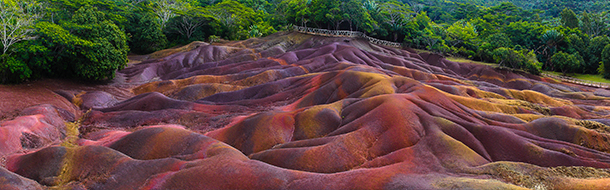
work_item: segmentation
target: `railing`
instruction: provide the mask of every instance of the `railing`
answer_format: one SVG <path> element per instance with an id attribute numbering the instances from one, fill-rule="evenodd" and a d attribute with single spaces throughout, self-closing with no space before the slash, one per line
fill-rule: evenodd
<path id="1" fill-rule="evenodd" d="M 606 83 L 596 82 L 579 79 L 565 76 L 552 75 L 544 73 L 542 73 L 542 75 L 548 77 L 557 79 L 562 81 L 565 82 L 593 87 L 600 88 L 609 88 L 610 86 L 609 87 L 610 84 Z"/>
<path id="2" fill-rule="evenodd" d="M 387 46 L 394 47 L 401 47 L 401 43 L 392 42 L 378 39 L 367 36 L 363 33 L 358 31 L 334 30 L 321 29 L 317 28 L 313 28 L 297 26 L 293 26 L 294 31 L 309 34 L 322 36 L 337 37 L 341 37 L 362 38 L 367 39 L 369 42 L 374 44 Z"/>

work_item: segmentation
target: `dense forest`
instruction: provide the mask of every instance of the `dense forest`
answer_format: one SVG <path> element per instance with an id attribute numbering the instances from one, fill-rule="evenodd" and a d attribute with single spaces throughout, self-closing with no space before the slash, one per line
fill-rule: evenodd
<path id="1" fill-rule="evenodd" d="M 2 83 L 12 83 L 46 77 L 74 78 L 95 81 L 112 79 L 116 70 L 126 67 L 128 53 L 145 54 L 194 41 L 238 40 L 269 35 L 276 32 L 289 30 L 294 26 L 303 26 L 339 30 L 361 31 L 373 37 L 402 43 L 406 47 L 430 50 L 441 54 L 494 63 L 504 66 L 520 69 L 536 74 L 543 70 L 571 73 L 601 74 L 610 78 L 610 66 L 603 66 L 610 63 L 610 15 L 605 11 L 610 10 L 610 2 L 603 0 L 514 0 L 510 1 L 492 0 L 338 0 L 334 1 L 324 0 L 24 0 L 0 0 L 1 43 L 3 51 L 0 61 L 0 77 Z"/>

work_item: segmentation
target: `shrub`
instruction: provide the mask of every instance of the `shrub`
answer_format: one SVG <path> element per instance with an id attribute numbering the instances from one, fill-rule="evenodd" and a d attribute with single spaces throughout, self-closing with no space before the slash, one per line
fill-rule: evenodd
<path id="1" fill-rule="evenodd" d="M 493 56 L 493 51 L 498 48 L 503 47 L 509 48 L 512 47 L 512 43 L 506 34 L 502 33 L 497 33 L 491 35 L 486 38 L 479 48 L 477 54 L 477 56 L 481 61 L 492 62 L 494 61 Z"/>
<path id="2" fill-rule="evenodd" d="M 587 58 L 584 69 L 583 69 L 585 73 L 594 73 L 594 71 L 598 68 L 601 61 L 601 55 L 603 50 L 606 45 L 610 44 L 610 39 L 606 36 L 598 36 L 590 40 L 588 47 L 587 45 L 587 52 L 584 56 L 588 57 Z"/>
<path id="3" fill-rule="evenodd" d="M 574 72 L 578 70 L 582 65 L 583 67 L 583 62 L 582 57 L 578 54 L 577 53 L 571 54 L 565 53 L 561 51 L 552 56 L 549 61 L 553 64 L 555 68 L 560 70 L 561 72 L 565 74 L 569 72 Z"/>
<path id="4" fill-rule="evenodd" d="M 49 49 L 43 56 L 49 56 L 52 60 L 44 64 L 50 64 L 50 75 L 65 77 L 74 77 L 89 80 L 104 80 L 114 78 L 114 72 L 126 66 L 127 60 L 127 54 L 129 50 L 126 40 L 126 35 L 112 22 L 104 19 L 104 14 L 91 5 L 87 5 L 80 8 L 74 15 L 70 22 L 61 22 L 61 26 L 53 23 L 45 22 L 38 22 L 35 27 L 40 38 L 37 43 Z M 33 65 L 37 63 L 29 63 Z"/>
<path id="5" fill-rule="evenodd" d="M 504 66 L 517 69 L 522 69 L 530 73 L 535 74 L 540 74 L 541 64 L 537 61 L 535 53 L 526 49 L 519 50 L 519 51 L 509 48 L 501 47 L 496 49 L 492 52 L 494 61 L 500 65 L 500 66 Z"/>
<path id="6" fill-rule="evenodd" d="M 166 47 L 168 43 L 165 35 L 162 30 L 160 25 L 152 15 L 141 14 L 135 13 L 137 14 L 132 14 L 129 18 L 130 26 L 134 27 L 127 27 L 126 30 L 132 36 L 129 41 L 129 45 L 132 51 L 136 53 L 143 54 L 151 53 L 162 49 Z"/>
<path id="7" fill-rule="evenodd" d="M 28 66 L 22 61 L 6 54 L 5 55 L 0 56 L 0 76 L 2 80 L 2 83 L 16 83 L 21 82 L 31 77 L 32 72 Z"/>

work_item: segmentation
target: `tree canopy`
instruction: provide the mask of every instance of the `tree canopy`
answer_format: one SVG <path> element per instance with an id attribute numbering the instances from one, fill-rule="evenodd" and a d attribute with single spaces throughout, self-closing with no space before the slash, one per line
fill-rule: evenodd
<path id="1" fill-rule="evenodd" d="M 145 54 L 194 41 L 216 41 L 220 38 L 234 40 L 265 36 L 281 30 L 290 30 L 294 25 L 336 30 L 348 30 L 361 31 L 372 37 L 401 43 L 407 47 L 425 49 L 446 55 L 455 56 L 496 63 L 537 73 L 539 69 L 566 72 L 594 73 L 601 71 L 608 76 L 604 68 L 604 49 L 610 42 L 607 37 L 610 33 L 609 2 L 598 0 L 586 1 L 566 0 L 527 1 L 523 0 L 351 0 L 330 1 L 326 0 L 29 0 L 25 1 L 1 0 L 0 5 L 0 22 L 5 28 L 2 41 L 3 51 L 0 69 L 1 82 L 18 82 L 32 78 L 51 77 L 71 77 L 89 80 L 105 80 L 113 78 L 114 71 L 125 66 L 127 53 Z M 558 60 L 578 61 L 578 66 L 565 67 L 564 63 Z"/>

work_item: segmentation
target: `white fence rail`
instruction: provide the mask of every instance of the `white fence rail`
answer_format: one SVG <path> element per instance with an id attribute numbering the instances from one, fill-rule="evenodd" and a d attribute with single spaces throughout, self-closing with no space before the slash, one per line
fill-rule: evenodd
<path id="1" fill-rule="evenodd" d="M 343 37 L 362 38 L 367 39 L 369 42 L 374 44 L 387 46 L 394 47 L 401 47 L 401 43 L 392 42 L 378 39 L 367 36 L 363 33 L 358 31 L 334 30 L 321 29 L 317 28 L 313 28 L 297 26 L 293 26 L 293 30 L 299 32 L 309 34 L 322 36 L 337 37 Z"/>
<path id="2" fill-rule="evenodd" d="M 610 83 L 605 83 L 589 81 L 575 78 L 564 76 L 552 75 L 544 73 L 542 73 L 542 75 L 548 77 L 557 79 L 562 81 L 565 82 L 593 87 L 600 88 L 609 88 Z"/>

